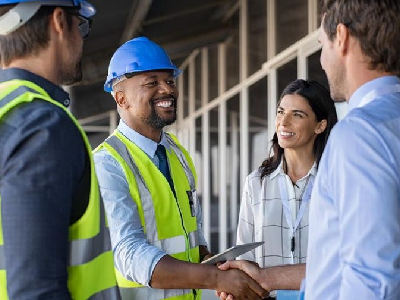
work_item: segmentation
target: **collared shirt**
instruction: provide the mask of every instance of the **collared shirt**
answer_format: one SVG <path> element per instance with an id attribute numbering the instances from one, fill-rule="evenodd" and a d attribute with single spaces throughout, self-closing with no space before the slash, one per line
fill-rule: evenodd
<path id="1" fill-rule="evenodd" d="M 306 299 L 336 299 L 400 299 L 400 122 L 400 93 L 387 93 L 393 85 L 400 84 L 400 80 L 393 76 L 385 76 L 369 82 L 360 87 L 351 97 L 349 101 L 350 110 L 347 116 L 335 126 L 331 134 L 320 164 L 312 196 L 310 211 L 310 232 L 308 258 L 306 270 Z M 374 90 L 377 92 L 375 99 L 365 104 L 362 99 Z"/>
<path id="2" fill-rule="evenodd" d="M 1 219 L 4 237 L 4 250 L 6 266 L 9 299 L 70 299 L 67 284 L 67 270 L 69 245 L 68 226 L 80 218 L 87 206 L 90 186 L 90 173 L 85 168 L 87 161 L 87 153 L 81 134 L 69 116 L 61 108 L 42 100 L 35 100 L 29 103 L 19 105 L 8 113 L 0 121 L 0 175 Z M 69 96 L 65 91 L 45 79 L 34 74 L 20 69 L 0 69 L 0 82 L 18 79 L 30 81 L 40 86 L 55 100 L 66 106 L 69 104 Z"/>
<path id="3" fill-rule="evenodd" d="M 285 195 L 281 195 L 280 188 L 280 180 L 284 180 L 286 187 L 290 207 L 294 219 L 296 219 L 300 209 L 302 196 L 306 190 L 311 177 L 315 177 L 317 170 L 315 162 L 307 175 L 300 179 L 293 185 L 289 176 L 284 173 L 282 161 L 277 169 L 269 175 L 260 180 L 261 173 L 258 169 L 252 172 L 246 179 L 242 197 L 239 218 L 237 233 L 237 243 L 242 244 L 252 242 L 265 241 L 263 245 L 239 257 L 239 259 L 244 259 L 257 262 L 261 267 L 265 267 L 292 263 L 291 254 L 291 244 L 292 232 L 287 223 L 285 216 L 282 199 Z M 308 231 L 308 205 L 298 228 L 295 233 L 295 238 L 296 244 L 294 254 L 294 263 L 305 263 L 307 255 Z"/>
<path id="4" fill-rule="evenodd" d="M 94 154 L 95 165 L 101 192 L 104 201 L 107 214 L 116 267 L 130 280 L 149 286 L 154 269 L 158 262 L 166 253 L 158 248 L 148 243 L 145 236 L 135 201 L 131 197 L 129 190 L 129 185 L 126 180 L 123 169 L 117 161 L 109 154 L 107 150 L 103 149 Z M 154 163 L 158 166 L 158 158 L 155 154 L 158 144 L 137 132 L 129 127 L 121 120 L 119 124 L 118 129 L 121 133 L 145 152 Z M 199 245 L 207 245 L 202 233 L 201 210 L 197 208 L 196 213 L 199 235 Z M 169 145 L 164 132 L 163 132 L 159 143 L 170 149 Z"/>

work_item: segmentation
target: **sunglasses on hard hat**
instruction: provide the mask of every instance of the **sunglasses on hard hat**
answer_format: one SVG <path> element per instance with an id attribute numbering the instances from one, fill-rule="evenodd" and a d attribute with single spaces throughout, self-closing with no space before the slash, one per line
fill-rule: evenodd
<path id="1" fill-rule="evenodd" d="M 78 26 L 80 33 L 83 39 L 87 38 L 91 29 L 91 19 L 86 18 L 82 16 L 79 16 L 80 20 L 80 22 Z"/>
<path id="2" fill-rule="evenodd" d="M 78 28 L 80 32 L 82 38 L 85 39 L 89 34 L 91 28 L 91 24 L 92 20 L 85 17 L 81 15 L 76 11 L 72 10 L 65 10 L 71 15 L 76 16 L 80 19 L 80 23 L 78 24 Z"/>

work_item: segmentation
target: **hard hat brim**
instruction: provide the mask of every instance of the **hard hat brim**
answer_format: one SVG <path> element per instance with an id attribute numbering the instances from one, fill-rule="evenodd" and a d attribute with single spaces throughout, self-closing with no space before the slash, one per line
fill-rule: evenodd
<path id="1" fill-rule="evenodd" d="M 104 85 L 104 91 L 109 93 L 112 92 L 113 88 L 113 81 L 119 77 L 124 76 L 128 73 L 133 74 L 138 73 L 136 74 L 154 71 L 170 71 L 173 73 L 173 77 L 175 78 L 179 76 L 182 72 L 183 71 L 178 68 L 165 67 L 165 68 L 158 69 L 160 68 L 141 70 L 143 71 L 138 70 L 134 72 L 126 72 L 126 73 L 115 76 L 113 75 L 115 74 L 109 74 Z"/>
<path id="2" fill-rule="evenodd" d="M 88 2 L 83 0 L 65 1 L 67 0 L 49 0 L 47 1 L 15 1 L 15 3 L 19 3 L 16 6 L 0 17 L 0 35 L 7 35 L 16 30 L 22 26 L 30 19 L 35 15 L 41 6 L 50 6 L 71 7 L 75 7 L 79 8 L 79 14 L 84 17 L 90 18 L 97 12 L 94 6 Z"/>

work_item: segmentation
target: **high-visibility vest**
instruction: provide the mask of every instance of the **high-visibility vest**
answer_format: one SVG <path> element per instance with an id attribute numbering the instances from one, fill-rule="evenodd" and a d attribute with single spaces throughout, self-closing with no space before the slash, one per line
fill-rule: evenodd
<path id="1" fill-rule="evenodd" d="M 0 83 L 0 121 L 9 112 L 14 108 L 21 104 L 30 102 L 34 100 L 42 100 L 47 101 L 63 109 L 76 125 L 81 133 L 90 159 L 91 177 L 90 193 L 88 205 L 84 214 L 81 218 L 69 227 L 69 260 L 67 269 L 68 275 L 68 288 L 73 300 L 78 300 L 90 299 L 99 300 L 107 299 L 116 300 L 120 299 L 119 291 L 116 284 L 109 232 L 107 225 L 103 204 L 100 198 L 99 189 L 89 142 L 83 130 L 76 119 L 72 116 L 68 110 L 56 101 L 51 98 L 41 87 L 29 81 L 17 79 Z M 7 262 L 4 255 L 4 243 L 1 216 L 1 196 L 0 199 L 0 299 L 4 300 L 8 300 L 6 277 L 6 270 Z"/>
<path id="2" fill-rule="evenodd" d="M 197 203 L 190 203 L 190 200 L 198 201 L 188 197 L 188 192 L 195 192 L 196 180 L 195 169 L 189 154 L 178 142 L 175 136 L 167 134 L 167 139 L 170 146 L 170 151 L 166 151 L 175 192 L 175 196 L 167 180 L 144 151 L 116 130 L 112 135 L 95 150 L 106 149 L 121 166 L 123 170 L 128 183 L 131 197 L 135 202 L 147 241 L 151 244 L 164 251 L 169 255 L 180 260 L 197 263 L 200 261 L 199 248 L 199 236 L 196 217 L 190 206 L 197 207 Z M 151 300 L 168 299 L 172 300 L 185 299 L 201 299 L 201 291 L 189 289 L 154 289 L 126 279 L 120 271 L 116 269 L 117 281 L 123 299 L 146 299 Z"/>

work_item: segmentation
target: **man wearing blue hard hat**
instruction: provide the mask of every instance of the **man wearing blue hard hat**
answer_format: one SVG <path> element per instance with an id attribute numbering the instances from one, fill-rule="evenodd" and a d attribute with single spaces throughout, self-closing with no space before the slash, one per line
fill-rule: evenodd
<path id="1" fill-rule="evenodd" d="M 90 18 L 96 13 L 94 8 L 89 2 L 78 0 L 50 0 L 44 1 L 14 0 L 0 0 L 0 57 L 1 61 L 0 78 L 0 299 L 112 299 L 120 299 L 115 277 L 111 247 L 104 209 L 100 196 L 88 139 L 76 120 L 67 109 L 70 101 L 69 95 L 59 86 L 76 83 L 82 79 L 81 61 L 83 41 L 90 31 Z"/>
<path id="2" fill-rule="evenodd" d="M 181 72 L 171 61 L 166 52 L 158 45 L 144 37 L 139 37 L 127 42 L 118 49 L 111 59 L 104 90 L 113 94 L 121 120 L 116 131 L 97 148 L 94 153 L 96 170 L 108 218 L 116 268 L 117 281 L 123 299 L 201 299 L 200 289 L 212 289 L 230 292 L 237 299 L 259 299 L 268 294 L 254 280 L 239 270 L 221 271 L 215 266 L 198 263 L 210 256 L 202 231 L 200 206 L 196 193 L 196 172 L 189 154 L 181 145 L 175 136 L 164 131 L 164 127 L 175 122 L 178 102 L 178 91 L 175 84 L 175 79 Z"/>

